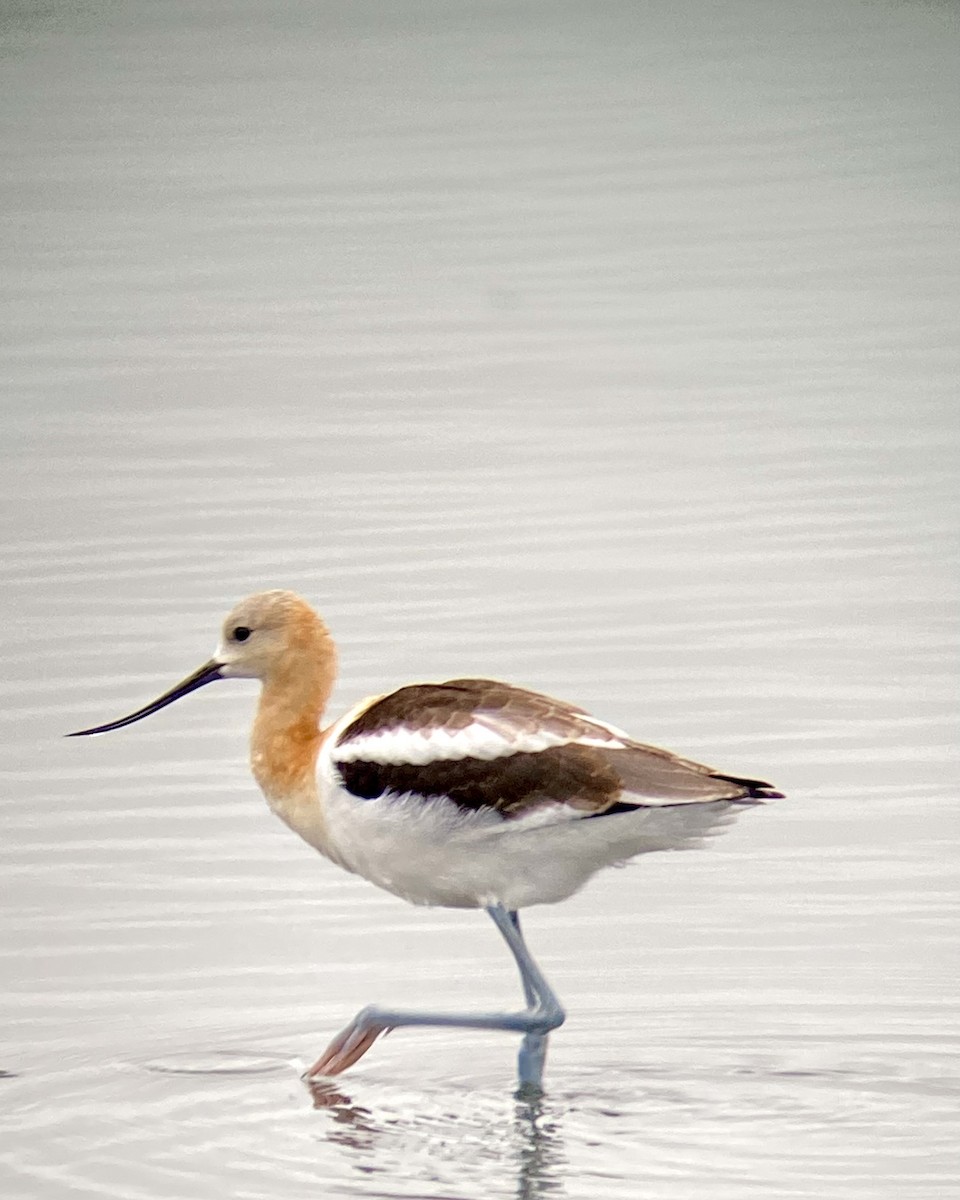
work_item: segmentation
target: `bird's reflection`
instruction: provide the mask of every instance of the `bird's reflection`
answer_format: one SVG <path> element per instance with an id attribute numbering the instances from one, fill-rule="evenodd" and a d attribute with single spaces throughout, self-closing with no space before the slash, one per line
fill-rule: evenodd
<path id="1" fill-rule="evenodd" d="M 330 1132 L 328 1140 L 357 1149 L 373 1148 L 377 1131 L 376 1122 L 369 1110 L 356 1104 L 333 1083 L 327 1080 L 317 1079 L 304 1081 L 310 1093 L 314 1109 L 327 1111 L 332 1120 L 339 1128 Z"/>
<path id="2" fill-rule="evenodd" d="M 336 1082 L 319 1080 L 305 1081 L 315 1109 L 324 1111 L 332 1121 L 326 1139 L 364 1157 L 357 1165 L 360 1170 L 386 1170 L 402 1148 L 411 1135 L 416 1135 L 420 1152 L 425 1142 L 432 1142 L 449 1153 L 452 1147 L 465 1170 L 478 1166 L 486 1174 L 494 1164 L 515 1164 L 517 1200 L 541 1200 L 562 1191 L 566 1162 L 558 1120 L 559 1112 L 540 1089 L 532 1088 L 515 1093 L 512 1115 L 507 1122 L 479 1114 L 469 1092 L 463 1093 L 465 1103 L 459 1114 L 446 1104 L 438 1129 L 438 1116 L 413 1111 L 401 1116 L 394 1108 L 379 1117 L 372 1109 L 356 1103 Z"/>
<path id="3" fill-rule="evenodd" d="M 556 1117 L 546 1110 L 543 1093 L 538 1090 L 529 1094 L 518 1093 L 515 1099 L 514 1122 L 518 1166 L 516 1195 L 519 1200 L 534 1200 L 561 1191 L 565 1165 L 561 1134 L 556 1122 Z"/>

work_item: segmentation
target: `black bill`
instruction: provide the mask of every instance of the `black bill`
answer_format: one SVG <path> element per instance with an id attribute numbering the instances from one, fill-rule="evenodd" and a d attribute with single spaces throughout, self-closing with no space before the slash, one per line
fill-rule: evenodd
<path id="1" fill-rule="evenodd" d="M 221 678 L 222 664 L 212 659 L 171 689 L 144 707 L 129 715 L 109 723 L 71 733 L 65 736 L 86 736 L 115 730 L 138 721 L 156 712 L 193 691 Z"/>

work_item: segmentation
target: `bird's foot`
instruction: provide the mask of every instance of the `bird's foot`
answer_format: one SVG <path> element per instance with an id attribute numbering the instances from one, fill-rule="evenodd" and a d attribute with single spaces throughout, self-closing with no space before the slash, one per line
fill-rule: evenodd
<path id="1" fill-rule="evenodd" d="M 323 1053 L 305 1074 L 305 1078 L 310 1079 L 320 1076 L 338 1075 L 353 1066 L 372 1046 L 379 1036 L 390 1031 L 392 1026 L 378 1019 L 375 1008 L 367 1008 L 358 1013 L 352 1022 L 334 1038 Z"/>

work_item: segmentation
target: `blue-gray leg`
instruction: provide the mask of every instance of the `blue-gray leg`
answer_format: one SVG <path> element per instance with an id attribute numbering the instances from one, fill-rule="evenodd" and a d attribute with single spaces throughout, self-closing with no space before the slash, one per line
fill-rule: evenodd
<path id="1" fill-rule="evenodd" d="M 521 1087 L 541 1087 L 549 1032 L 564 1022 L 565 1014 L 555 994 L 530 954 L 521 933 L 518 913 L 493 906 L 487 909 L 508 945 L 518 966 L 529 1015 L 535 1019 L 524 1035 L 518 1059 L 518 1081 Z"/>
<path id="2" fill-rule="evenodd" d="M 565 1015 L 555 995 L 526 947 L 516 913 L 495 904 L 487 910 L 507 944 L 518 966 L 527 1007 L 519 1013 L 439 1013 L 399 1011 L 370 1006 L 358 1013 L 353 1022 L 337 1036 L 307 1073 L 308 1077 L 339 1074 L 355 1063 L 383 1032 L 403 1026 L 435 1026 L 502 1030 L 523 1033 L 518 1063 L 519 1084 L 523 1088 L 540 1088 L 549 1032 L 563 1023 Z"/>

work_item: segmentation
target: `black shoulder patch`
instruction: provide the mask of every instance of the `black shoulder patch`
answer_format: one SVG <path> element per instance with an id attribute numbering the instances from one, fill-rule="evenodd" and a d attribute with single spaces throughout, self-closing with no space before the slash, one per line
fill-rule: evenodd
<path id="1" fill-rule="evenodd" d="M 565 803 L 588 812 L 605 809 L 615 801 L 622 787 L 618 774 L 589 747 L 571 745 L 551 748 L 533 753 L 518 753 L 490 760 L 466 759 L 415 765 L 381 764 L 363 761 L 335 763 L 346 789 L 362 799 L 374 799 L 386 794 L 419 796 L 425 799 L 445 797 L 465 810 L 490 808 L 509 818 L 548 803 Z"/>

